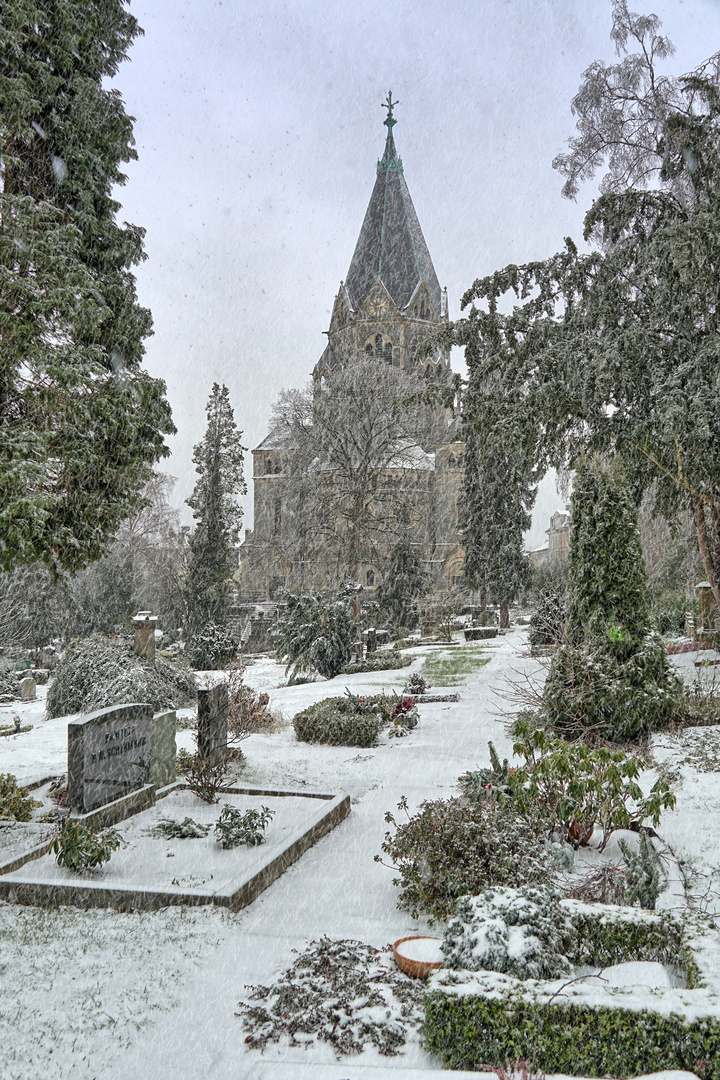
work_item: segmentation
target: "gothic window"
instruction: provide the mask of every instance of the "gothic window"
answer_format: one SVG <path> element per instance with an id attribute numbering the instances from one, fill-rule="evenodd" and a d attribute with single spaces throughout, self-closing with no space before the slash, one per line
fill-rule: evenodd
<path id="1" fill-rule="evenodd" d="M 274 535 L 279 535 L 281 532 L 281 523 L 282 514 L 281 501 L 276 499 L 274 506 L 274 530 L 273 528 Z"/>
<path id="2" fill-rule="evenodd" d="M 390 365 L 392 364 L 392 354 L 393 350 L 392 343 L 388 341 L 385 343 L 384 350 L 384 358 L 386 363 Z"/>
<path id="3" fill-rule="evenodd" d="M 373 353 L 373 348 L 372 344 L 368 342 L 365 347 L 365 352 L 368 357 L 372 357 Z"/>
<path id="4" fill-rule="evenodd" d="M 383 335 L 378 333 L 375 337 L 375 354 L 378 359 L 382 358 L 383 352 Z"/>
<path id="5" fill-rule="evenodd" d="M 456 466 L 456 460 L 454 454 L 450 453 L 449 455 L 448 462 L 448 467 L 451 468 L 455 468 Z"/>
<path id="6" fill-rule="evenodd" d="M 375 584 L 375 575 L 373 570 L 367 570 L 366 575 L 366 585 L 369 587 L 373 587 Z"/>
<path id="7" fill-rule="evenodd" d="M 457 462 L 457 467 L 462 470 L 464 463 L 464 456 L 462 453 L 458 455 Z"/>
<path id="8" fill-rule="evenodd" d="M 433 370 L 432 365 L 429 364 L 425 369 L 424 374 L 425 379 L 429 381 L 433 376 Z"/>

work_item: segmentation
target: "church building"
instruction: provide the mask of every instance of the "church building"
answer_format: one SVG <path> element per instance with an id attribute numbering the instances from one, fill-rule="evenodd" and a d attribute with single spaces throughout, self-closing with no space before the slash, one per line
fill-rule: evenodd
<path id="1" fill-rule="evenodd" d="M 395 104 L 390 93 L 385 104 L 387 133 L 383 155 L 378 162 L 375 182 L 350 266 L 334 300 L 326 346 L 312 373 L 315 395 L 332 382 L 333 375 L 360 360 L 375 362 L 380 380 L 386 365 L 417 378 L 426 386 L 451 384 L 450 352 L 420 347 L 448 321 L 447 290 L 442 290 L 415 210 L 393 136 Z M 288 464 L 294 448 L 285 431 L 275 429 L 253 450 L 254 528 L 246 532 L 241 551 L 241 601 L 257 603 L 279 597 L 284 589 L 326 588 L 337 583 L 332 568 L 316 564 L 301 582 L 283 552 L 282 537 L 291 520 L 285 509 Z M 458 501 L 462 484 L 464 446 L 458 435 L 458 423 L 447 410 L 443 410 L 435 445 L 410 445 L 400 460 L 387 466 L 397 474 L 392 481 L 423 492 L 423 528 L 414 528 L 408 536 L 426 570 L 435 578 L 458 584 L 462 579 L 464 554 L 458 538 Z M 375 590 L 382 580 L 383 560 L 390 551 L 377 550 L 357 568 L 357 577 L 366 590 Z"/>

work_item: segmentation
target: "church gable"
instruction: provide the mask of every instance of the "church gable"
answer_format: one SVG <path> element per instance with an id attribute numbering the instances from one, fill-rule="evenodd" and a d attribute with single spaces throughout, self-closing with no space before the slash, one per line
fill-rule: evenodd
<path id="1" fill-rule="evenodd" d="M 392 320 L 398 318 L 400 313 L 383 282 L 377 279 L 370 290 L 358 313 L 359 320 L 372 321 Z M 363 330 L 357 331 L 360 335 Z"/>

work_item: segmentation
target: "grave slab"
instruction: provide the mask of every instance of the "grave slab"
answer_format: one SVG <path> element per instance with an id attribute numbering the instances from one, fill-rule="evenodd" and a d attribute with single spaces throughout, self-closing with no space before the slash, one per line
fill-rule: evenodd
<path id="1" fill-rule="evenodd" d="M 152 806 L 126 819 L 118 828 L 125 842 L 104 867 L 77 874 L 57 865 L 54 856 L 38 848 L 29 854 L 31 860 L 13 869 L 0 868 L 0 897 L 11 902 L 40 906 L 71 905 L 83 907 L 125 907 L 143 911 L 174 905 L 221 905 L 235 912 L 253 901 L 311 846 L 344 820 L 350 812 L 350 796 L 234 787 L 223 789 L 219 805 L 204 804 L 182 784 L 175 784 Z M 267 829 L 267 842 L 256 847 L 241 846 L 227 851 L 215 840 L 212 829 L 204 839 L 166 839 L 149 835 L 162 818 L 182 819 L 188 816 L 199 823 L 214 825 L 224 804 L 232 804 L 243 811 L 265 805 L 276 811 Z"/>

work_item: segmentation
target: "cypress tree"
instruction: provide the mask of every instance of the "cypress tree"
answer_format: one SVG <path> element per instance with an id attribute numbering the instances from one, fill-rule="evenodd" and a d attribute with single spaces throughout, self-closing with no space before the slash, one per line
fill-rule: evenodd
<path id="1" fill-rule="evenodd" d="M 651 632 L 645 567 L 640 541 L 636 509 L 619 460 L 608 466 L 597 459 L 583 462 L 576 477 L 571 506 L 571 524 L 566 612 L 566 636 L 554 654 L 544 689 L 544 711 L 549 724 L 564 734 L 617 741 L 635 740 L 670 720 L 677 707 L 681 684 L 670 668 L 661 637 Z"/>
<path id="2" fill-rule="evenodd" d="M 461 535 L 465 550 L 465 580 L 470 587 L 479 590 L 483 606 L 487 599 L 500 605 L 500 627 L 507 627 L 509 621 L 508 608 L 529 580 L 529 563 L 524 553 L 523 532 L 530 527 L 531 517 L 527 508 L 532 502 L 533 494 L 529 483 L 511 457 L 502 451 L 492 450 L 484 457 L 480 456 L 474 431 L 468 430 L 466 438 L 465 467 L 461 508 Z"/>
<path id="3" fill-rule="evenodd" d="M 241 434 L 237 429 L 227 387 L 214 383 L 206 408 L 208 423 L 204 439 L 194 447 L 193 457 L 198 477 L 192 496 L 187 500 L 197 524 L 189 542 L 190 560 L 186 583 L 186 598 L 188 613 L 188 630 L 192 636 L 212 626 L 225 627 L 228 620 L 234 573 L 238 565 L 238 544 L 243 512 L 236 498 L 247 491 L 243 473 L 244 449 L 240 442 Z"/>
<path id="4" fill-rule="evenodd" d="M 382 609 L 388 614 L 394 626 L 411 629 L 417 624 L 419 615 L 419 599 L 427 590 L 428 585 L 427 576 L 423 571 L 417 553 L 408 540 L 403 540 L 392 549 L 377 596 Z"/>

